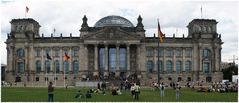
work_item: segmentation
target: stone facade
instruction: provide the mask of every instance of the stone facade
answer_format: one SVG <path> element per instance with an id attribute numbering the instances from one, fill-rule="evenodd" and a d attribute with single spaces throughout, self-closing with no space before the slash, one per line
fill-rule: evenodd
<path id="1" fill-rule="evenodd" d="M 64 81 L 71 83 L 89 78 L 89 80 L 94 80 L 105 79 L 121 77 L 126 78 L 133 75 L 140 80 L 142 84 L 147 84 L 148 80 L 153 80 L 157 81 L 158 69 L 158 64 L 160 69 L 160 75 L 161 81 L 167 82 L 174 81 L 218 81 L 222 80 L 222 73 L 220 68 L 221 56 L 221 46 L 223 43 L 217 32 L 217 20 L 205 19 L 195 19 L 190 22 L 188 26 L 188 37 L 168 37 L 164 35 L 165 38 L 163 43 L 160 43 L 158 49 L 158 37 L 145 37 L 145 31 L 141 16 L 138 17 L 138 22 L 136 26 L 126 19 L 119 16 L 108 16 L 98 21 L 94 27 L 89 27 L 87 23 L 87 17 L 84 15 L 79 37 L 72 37 L 72 35 L 63 38 L 61 33 L 60 37 L 54 37 L 52 33 L 50 37 L 44 37 L 44 33 L 40 36 L 39 32 L 40 24 L 32 18 L 16 19 L 11 20 L 11 31 L 6 41 L 7 47 L 7 62 L 6 81 L 13 82 L 17 81 L 32 82 L 45 82 L 45 80 L 54 81 L 54 77 L 57 83 Z M 110 66 L 112 62 L 109 53 L 111 48 L 115 49 L 115 57 L 114 61 L 115 65 L 111 72 Z M 125 48 L 125 67 L 121 69 L 122 62 L 120 58 L 120 49 Z M 100 52 L 101 48 L 104 51 L 102 55 L 104 55 L 103 60 L 104 66 L 103 70 L 100 70 L 100 64 L 99 60 L 101 55 Z M 71 58 L 68 60 L 64 59 L 67 54 Z M 47 59 L 47 55 L 51 57 L 51 59 Z M 159 55 L 159 63 L 158 60 L 158 53 Z M 63 68 L 69 68 L 67 70 Z"/>

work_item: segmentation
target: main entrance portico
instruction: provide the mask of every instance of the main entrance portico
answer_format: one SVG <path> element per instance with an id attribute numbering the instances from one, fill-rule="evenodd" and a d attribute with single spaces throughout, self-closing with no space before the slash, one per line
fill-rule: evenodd
<path id="1" fill-rule="evenodd" d="M 139 61 L 137 56 L 141 56 L 137 54 L 139 54 L 139 50 L 137 50 L 139 44 L 118 43 L 109 43 L 105 42 L 105 44 L 89 44 L 85 45 L 87 49 L 88 55 L 88 63 L 87 63 L 89 67 L 88 68 L 89 71 L 94 71 L 90 73 L 93 73 L 93 76 L 100 76 L 98 75 L 104 76 L 108 76 L 114 74 L 116 77 L 129 75 L 133 73 L 138 73 L 136 72 L 141 70 L 137 70 L 138 68 L 137 64 Z M 88 74 L 91 75 L 92 75 L 92 74 Z"/>

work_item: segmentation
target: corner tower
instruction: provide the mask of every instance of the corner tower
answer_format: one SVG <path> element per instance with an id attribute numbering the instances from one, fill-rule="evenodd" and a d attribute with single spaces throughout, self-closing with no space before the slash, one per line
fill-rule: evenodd
<path id="1" fill-rule="evenodd" d="M 217 29 L 217 24 L 218 22 L 216 20 L 212 19 L 195 19 L 191 21 L 187 27 L 188 27 L 188 33 L 189 33 L 188 37 L 191 38 L 213 38 L 218 36 L 217 31 L 216 33 Z"/>
<path id="2" fill-rule="evenodd" d="M 26 19 L 26 18 L 22 19 L 12 19 L 14 20 L 10 21 L 11 25 L 11 31 L 10 36 L 13 38 L 30 38 L 39 37 L 39 30 L 40 26 L 38 22 L 33 19 L 29 18 Z"/>

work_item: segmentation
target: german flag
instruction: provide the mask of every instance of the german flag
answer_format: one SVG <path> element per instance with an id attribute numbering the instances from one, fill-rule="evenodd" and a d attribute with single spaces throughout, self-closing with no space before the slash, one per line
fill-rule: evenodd
<path id="1" fill-rule="evenodd" d="M 70 58 L 71 57 L 66 54 L 68 53 L 65 53 L 64 58 L 67 62 Z"/>
<path id="2" fill-rule="evenodd" d="M 47 59 L 52 60 L 52 59 L 47 52 Z"/>
<path id="3" fill-rule="evenodd" d="M 161 31 L 159 21 L 158 19 L 158 36 L 160 40 L 160 43 L 163 43 L 164 39 L 163 34 Z"/>

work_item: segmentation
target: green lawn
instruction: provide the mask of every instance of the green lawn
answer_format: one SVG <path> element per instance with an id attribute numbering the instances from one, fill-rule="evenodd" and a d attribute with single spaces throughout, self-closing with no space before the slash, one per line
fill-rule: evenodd
<path id="1" fill-rule="evenodd" d="M 179 100 L 176 100 L 175 93 L 175 91 L 171 89 L 166 89 L 165 93 L 165 97 L 160 97 L 159 91 L 154 91 L 150 89 L 141 89 L 140 99 L 137 101 L 147 102 L 145 101 L 152 102 L 160 102 L 164 101 L 170 102 L 181 101 L 194 102 L 192 101 L 199 102 L 213 102 L 211 101 L 218 102 L 237 102 L 237 98 L 238 94 L 236 93 L 199 93 L 195 91 L 193 91 L 189 89 L 182 89 L 181 91 L 181 95 Z M 93 98 L 89 99 L 85 99 L 85 98 L 78 100 L 80 99 L 75 99 L 74 97 L 78 90 L 81 89 L 82 93 L 84 93 L 89 89 L 85 88 L 68 88 L 67 90 L 64 88 L 55 88 L 55 90 L 54 101 L 59 102 L 75 102 L 79 101 L 90 102 L 88 101 L 95 102 L 106 102 L 104 101 L 111 102 L 138 102 L 131 97 L 131 92 L 127 91 L 122 90 L 123 94 L 119 96 L 112 96 L 110 91 L 107 91 L 105 95 L 93 93 Z M 2 87 L 1 90 L 1 101 L 4 102 L 47 102 L 47 88 L 43 88 L 21 87 Z"/>

